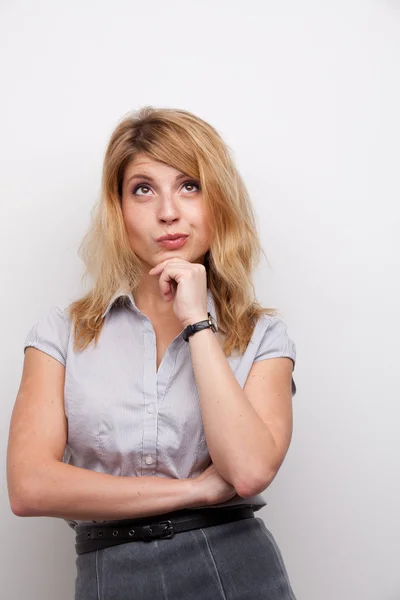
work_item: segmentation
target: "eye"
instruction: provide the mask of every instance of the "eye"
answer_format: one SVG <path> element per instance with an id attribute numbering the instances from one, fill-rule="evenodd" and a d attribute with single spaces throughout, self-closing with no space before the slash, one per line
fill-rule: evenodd
<path id="1" fill-rule="evenodd" d="M 185 186 L 195 186 L 199 191 L 200 189 L 200 184 L 195 181 L 187 181 L 182 185 Z"/>
<path id="2" fill-rule="evenodd" d="M 149 189 L 151 188 L 146 184 L 142 184 L 144 183 L 137 185 L 133 190 L 132 192 L 135 196 L 137 191 L 138 190 L 142 188 Z M 146 194 L 137 194 L 140 195 L 148 195 Z"/>
<path id="3" fill-rule="evenodd" d="M 150 186 L 149 185 L 142 182 L 142 183 L 134 187 L 133 191 L 132 189 L 132 194 L 141 196 L 142 195 L 148 195 L 147 193 L 141 194 L 137 194 L 138 190 L 143 188 L 149 190 Z M 199 183 L 193 180 L 189 180 L 184 183 L 182 187 L 189 186 L 195 186 L 200 191 L 200 187 Z M 189 190 L 190 192 L 193 190 Z"/>

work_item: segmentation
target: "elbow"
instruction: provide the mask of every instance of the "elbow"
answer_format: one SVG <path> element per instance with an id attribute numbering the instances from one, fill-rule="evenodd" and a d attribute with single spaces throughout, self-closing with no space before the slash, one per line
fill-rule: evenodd
<path id="1" fill-rule="evenodd" d="M 269 487 L 275 476 L 275 474 L 268 473 L 258 477 L 247 477 L 239 482 L 234 486 L 239 496 L 243 498 L 249 498 L 258 494 L 262 493 L 265 489 Z"/>
<path id="2" fill-rule="evenodd" d="M 22 517 L 30 516 L 26 504 L 16 499 L 10 499 L 10 507 L 12 512 L 15 516 Z"/>
<path id="3" fill-rule="evenodd" d="M 9 493 L 9 497 L 10 507 L 12 512 L 15 516 L 22 517 L 40 516 L 36 508 L 37 503 L 34 498 L 35 496 L 31 488 L 24 486 L 24 488 L 14 490 Z"/>
<path id="4" fill-rule="evenodd" d="M 51 495 L 57 481 L 56 477 L 52 477 L 53 464 L 49 462 L 40 467 L 30 464 L 29 468 L 21 467 L 9 472 L 8 484 L 8 488 L 10 507 L 14 515 L 24 517 L 35 517 L 46 516 L 48 512 Z M 59 465 L 55 461 L 54 465 Z"/>
<path id="5" fill-rule="evenodd" d="M 10 507 L 12 512 L 15 516 L 22 517 L 32 516 L 30 510 L 29 505 L 26 501 L 19 498 L 11 498 L 10 501 Z"/>

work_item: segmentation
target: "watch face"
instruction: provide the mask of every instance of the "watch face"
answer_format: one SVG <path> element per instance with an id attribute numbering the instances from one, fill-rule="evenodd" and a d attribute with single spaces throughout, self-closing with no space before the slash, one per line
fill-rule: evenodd
<path id="1" fill-rule="evenodd" d="M 209 312 L 208 314 L 208 320 L 210 324 L 213 331 L 215 332 L 217 331 L 217 327 L 216 322 L 212 315 Z"/>

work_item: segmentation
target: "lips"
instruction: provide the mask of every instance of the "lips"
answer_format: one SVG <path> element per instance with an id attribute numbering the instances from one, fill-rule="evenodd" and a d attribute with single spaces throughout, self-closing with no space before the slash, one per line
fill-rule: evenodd
<path id="1" fill-rule="evenodd" d="M 187 237 L 187 234 L 181 233 L 177 233 L 175 234 L 168 234 L 160 237 L 156 240 L 159 242 L 166 240 L 174 240 L 180 238 Z"/>
<path id="2" fill-rule="evenodd" d="M 171 249 L 175 249 L 179 248 L 185 244 L 188 236 L 186 236 L 174 237 L 169 236 L 168 238 L 161 239 L 158 243 L 164 247 L 167 248 Z"/>

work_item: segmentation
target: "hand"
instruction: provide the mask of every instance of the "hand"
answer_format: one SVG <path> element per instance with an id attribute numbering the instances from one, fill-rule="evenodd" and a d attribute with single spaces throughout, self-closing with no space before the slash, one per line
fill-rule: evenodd
<path id="1" fill-rule="evenodd" d="M 178 258 L 171 258 L 160 263 L 149 271 L 149 275 L 159 276 L 159 285 L 161 294 L 166 302 L 173 301 L 173 311 L 184 327 L 186 326 L 208 318 L 207 311 L 207 274 L 204 265 L 198 263 L 194 263 Z"/>
<path id="2" fill-rule="evenodd" d="M 199 506 L 215 504 L 221 503 L 226 501 L 237 495 L 236 489 L 222 478 L 215 468 L 214 464 L 212 462 L 202 474 L 192 479 L 193 483 L 198 489 L 200 499 L 199 502 Z"/>

